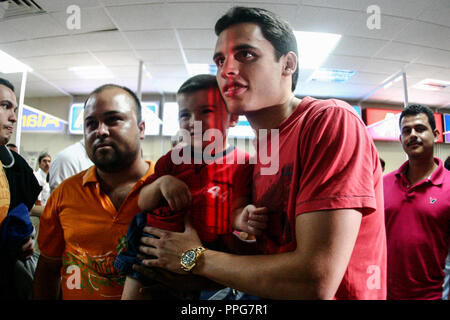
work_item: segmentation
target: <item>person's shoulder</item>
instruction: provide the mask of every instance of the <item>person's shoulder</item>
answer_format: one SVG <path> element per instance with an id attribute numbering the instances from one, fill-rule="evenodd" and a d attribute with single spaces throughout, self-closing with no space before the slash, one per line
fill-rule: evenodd
<path id="1" fill-rule="evenodd" d="M 307 97 L 303 98 L 300 103 L 301 104 L 307 107 L 311 108 L 336 107 L 351 108 L 350 104 L 342 100 L 331 98 L 333 99 L 319 99 L 311 97 Z"/>
<path id="2" fill-rule="evenodd" d="M 442 169 L 443 179 L 443 183 L 445 186 L 445 187 L 450 189 L 450 170 L 447 170 L 444 166 Z"/>
<path id="3" fill-rule="evenodd" d="M 306 97 L 302 99 L 300 104 L 305 111 L 312 113 L 324 113 L 324 111 L 335 112 L 350 112 L 357 115 L 351 105 L 346 102 L 342 100 L 336 99 L 327 99 L 323 100 L 310 97 Z"/>
<path id="4" fill-rule="evenodd" d="M 383 176 L 383 183 L 386 184 L 393 183 L 393 182 L 396 178 L 397 172 L 398 174 L 398 169 L 395 170 L 388 173 Z"/>
<path id="5" fill-rule="evenodd" d="M 55 191 L 60 188 L 65 189 L 71 189 L 75 187 L 81 186 L 83 184 L 83 180 L 86 173 L 89 169 L 86 169 L 69 177 L 61 182 L 57 188 L 56 187 Z"/>
<path id="6" fill-rule="evenodd" d="M 17 161 L 26 162 L 26 161 L 21 155 L 16 152 L 12 150 L 10 150 L 12 154 L 14 157 L 15 161 Z"/>
<path id="7" fill-rule="evenodd" d="M 34 173 L 32 169 L 29 165 L 27 161 L 19 154 L 12 150 L 11 151 L 11 152 L 13 155 L 15 163 L 14 162 L 13 168 L 17 170 L 27 170 L 34 174 Z"/>
<path id="8" fill-rule="evenodd" d="M 79 146 L 79 142 L 73 144 L 68 146 L 59 152 L 55 157 L 54 161 L 57 159 L 64 159 L 64 160 L 68 159 L 72 159 L 74 155 L 74 151 L 75 153 L 77 149 L 79 149 L 78 144 Z"/>
<path id="9" fill-rule="evenodd" d="M 176 148 L 170 150 L 166 153 L 156 160 L 155 164 L 155 168 L 161 169 L 159 168 L 164 167 L 165 167 L 171 164 L 172 163 L 171 159 L 173 151 L 174 152 L 179 152 L 181 151 Z"/>
<path id="10" fill-rule="evenodd" d="M 323 130 L 333 128 L 336 130 L 341 130 L 344 123 L 353 129 L 366 132 L 366 127 L 360 116 L 357 113 L 354 108 L 344 101 L 336 99 L 331 99 L 323 100 L 307 97 L 303 98 L 299 106 L 298 118 L 295 120 L 297 124 L 313 130 Z M 303 132 L 309 132 L 301 130 Z"/>

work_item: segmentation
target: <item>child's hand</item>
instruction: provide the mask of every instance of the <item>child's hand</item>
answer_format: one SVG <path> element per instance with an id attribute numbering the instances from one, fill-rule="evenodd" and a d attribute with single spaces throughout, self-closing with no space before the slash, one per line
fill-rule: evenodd
<path id="1" fill-rule="evenodd" d="M 159 178 L 160 190 L 162 195 L 168 203 L 170 209 L 177 211 L 182 209 L 190 205 L 191 201 L 191 193 L 187 185 L 182 181 L 170 175 L 166 175 Z"/>
<path id="2" fill-rule="evenodd" d="M 251 204 L 244 207 L 244 208 L 240 216 L 238 226 L 240 230 L 246 232 L 251 235 L 257 236 L 261 235 L 264 230 L 267 229 L 267 225 L 269 217 L 268 216 L 269 212 L 266 207 L 262 207 L 258 208 Z"/>
<path id="3" fill-rule="evenodd" d="M 33 254 L 34 252 L 34 246 L 32 238 L 30 237 L 21 247 L 19 251 L 19 259 L 24 261 L 25 260 L 29 259 Z"/>

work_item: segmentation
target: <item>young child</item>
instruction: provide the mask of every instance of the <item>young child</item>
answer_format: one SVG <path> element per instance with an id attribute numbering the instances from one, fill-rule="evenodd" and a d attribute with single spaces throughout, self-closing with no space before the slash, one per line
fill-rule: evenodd
<path id="1" fill-rule="evenodd" d="M 148 285 L 148 280 L 132 270 L 132 264 L 137 262 L 136 255 L 144 226 L 148 225 L 167 230 L 180 232 L 184 231 L 184 215 L 189 214 L 202 242 L 205 247 L 223 251 L 230 251 L 226 244 L 233 230 L 239 230 L 252 235 L 259 235 L 266 227 L 266 209 L 248 205 L 251 194 L 252 167 L 249 163 L 249 155 L 243 151 L 228 145 L 226 130 L 237 122 L 237 117 L 229 114 L 218 87 L 216 77 L 209 75 L 197 75 L 187 80 L 180 88 L 177 94 L 180 128 L 184 140 L 157 161 L 154 174 L 148 178 L 140 193 L 138 204 L 144 212 L 137 216 L 130 227 L 127 237 L 127 250 L 121 253 L 117 259 L 115 267 L 127 274 L 122 299 L 140 299 L 139 289 Z"/>

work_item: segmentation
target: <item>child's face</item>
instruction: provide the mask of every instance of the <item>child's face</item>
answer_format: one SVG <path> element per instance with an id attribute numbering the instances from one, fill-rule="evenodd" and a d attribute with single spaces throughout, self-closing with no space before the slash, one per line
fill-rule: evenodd
<path id="1" fill-rule="evenodd" d="M 206 138 L 205 133 L 208 129 L 217 129 L 220 133 L 222 138 L 220 142 L 225 146 L 226 142 L 226 129 L 234 125 L 237 118 L 237 116 L 230 116 L 226 108 L 225 102 L 222 98 L 218 89 L 203 89 L 196 92 L 180 94 L 177 98 L 179 106 L 179 118 L 180 128 L 189 131 L 191 138 L 191 146 L 202 146 L 202 150 L 216 138 L 212 137 Z M 194 140 L 194 121 L 197 121 L 197 127 L 201 122 L 201 130 L 202 138 Z M 196 141 L 201 139 L 203 141 Z"/>

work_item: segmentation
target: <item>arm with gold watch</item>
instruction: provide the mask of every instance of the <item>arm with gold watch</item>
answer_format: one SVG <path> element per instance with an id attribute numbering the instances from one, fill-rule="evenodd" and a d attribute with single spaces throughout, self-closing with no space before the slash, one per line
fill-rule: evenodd
<path id="1" fill-rule="evenodd" d="M 175 273 L 161 268 L 149 268 L 145 266 L 137 264 L 133 266 L 134 271 L 138 272 L 148 278 L 156 281 L 161 284 L 170 288 L 176 288 L 177 290 L 185 292 L 190 291 L 213 290 L 219 290 L 225 287 L 220 284 L 202 276 L 195 275 L 191 272 L 198 263 L 203 253 L 207 249 L 201 246 L 197 246 L 183 252 L 178 260 L 179 262 L 179 272 Z M 144 294 L 152 292 L 152 287 L 142 288 L 140 292 Z M 138 254 L 138 256 L 141 260 L 145 258 L 143 255 Z"/>

